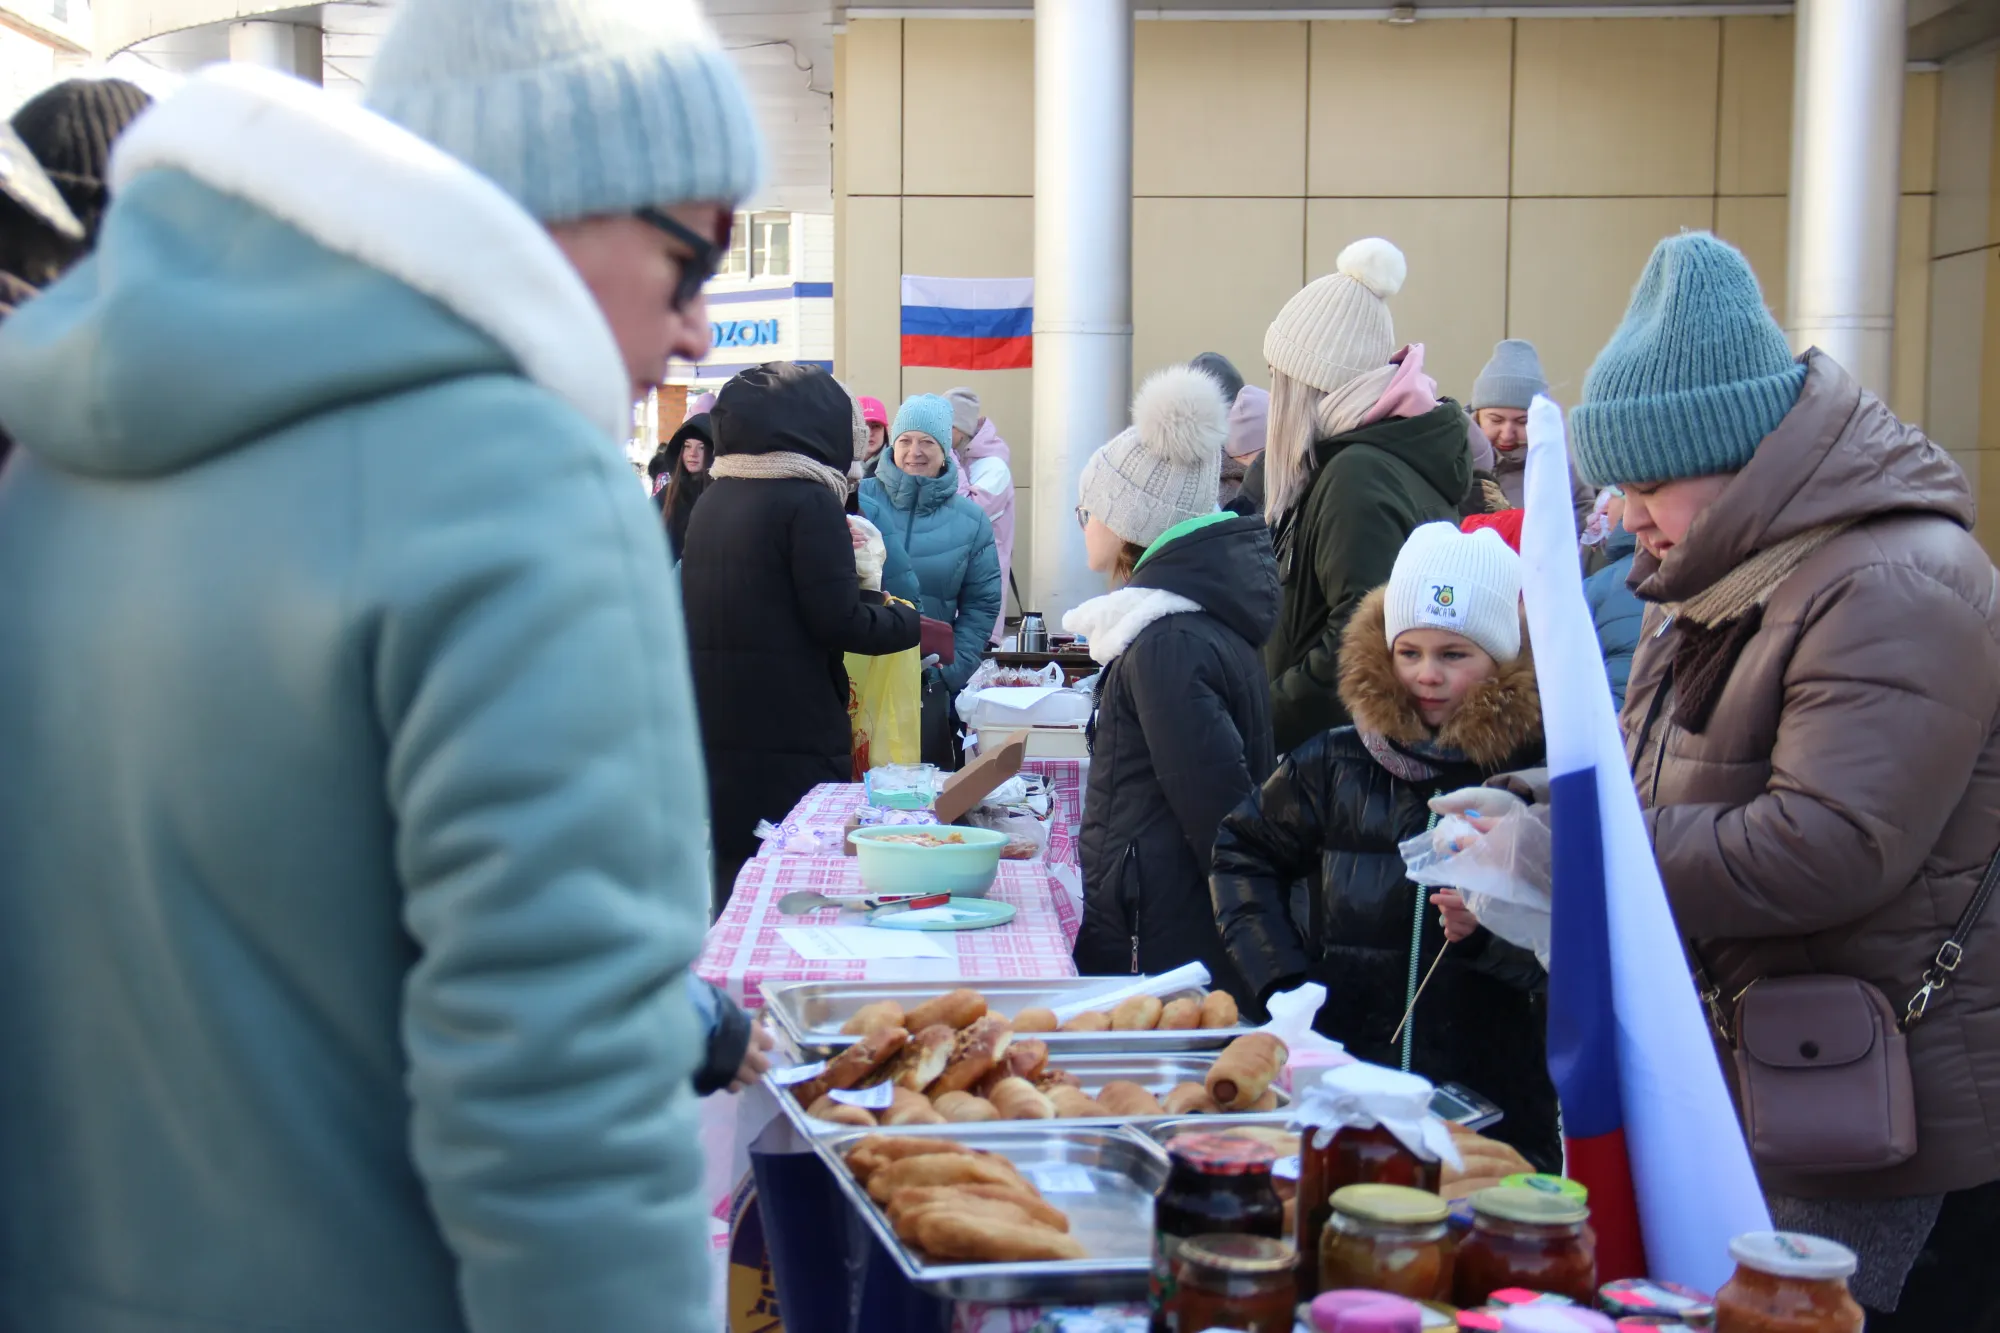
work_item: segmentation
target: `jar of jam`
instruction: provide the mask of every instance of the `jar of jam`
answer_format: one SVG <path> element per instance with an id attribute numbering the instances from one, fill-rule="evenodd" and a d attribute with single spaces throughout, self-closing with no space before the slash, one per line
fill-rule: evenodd
<path id="1" fill-rule="evenodd" d="M 1453 1288 L 1454 1248 L 1446 1233 L 1447 1205 L 1439 1195 L 1394 1185 L 1353 1185 L 1332 1195 L 1330 1215 L 1321 1236 L 1320 1279 L 1327 1288 L 1353 1288 L 1387 1292 L 1418 1301 L 1448 1301 Z"/>
<path id="2" fill-rule="evenodd" d="M 1736 1237 L 1729 1246 L 1738 1266 L 1729 1282 L 1717 1293 L 1714 1304 L 1716 1333 L 1862 1333 L 1865 1315 L 1848 1291 L 1846 1280 L 1855 1270 L 1858 1262 L 1852 1250 L 1826 1239 L 1792 1233 L 1758 1232 Z"/>
<path id="3" fill-rule="evenodd" d="M 1474 1225 L 1472 1233 L 1460 1244 L 1454 1288 L 1456 1304 L 1473 1309 L 1487 1302 L 1494 1292 L 1510 1288 L 1560 1295 L 1585 1306 L 1594 1305 L 1597 1294 L 1597 1267 L 1594 1237 L 1589 1233 L 1587 1206 L 1565 1193 L 1503 1186 L 1473 1194 Z"/>
<path id="4" fill-rule="evenodd" d="M 1435 1154 L 1415 1152 L 1382 1122 L 1392 1120 L 1408 1130 L 1428 1118 L 1433 1085 L 1419 1076 L 1360 1062 L 1329 1071 L 1303 1093 L 1294 1122 L 1302 1125 L 1295 1239 L 1300 1257 L 1299 1296 L 1306 1302 L 1330 1284 L 1320 1281 L 1317 1259 L 1321 1235 L 1330 1213 L 1330 1198 L 1337 1190 L 1356 1184 L 1396 1185 L 1437 1193 L 1442 1181 L 1442 1165 Z M 1437 1133 L 1448 1142 L 1449 1132 L 1439 1124 Z"/>
<path id="5" fill-rule="evenodd" d="M 1182 1133 L 1166 1144 L 1172 1168 L 1155 1201 L 1154 1241 L 1149 1286 L 1150 1333 L 1171 1333 L 1165 1316 L 1177 1288 L 1174 1261 L 1181 1244 L 1192 1237 L 1230 1234 L 1257 1236 L 1280 1242 L 1283 1238 L 1283 1205 L 1273 1185 L 1272 1170 L 1278 1152 L 1265 1143 L 1224 1133 Z"/>
<path id="6" fill-rule="evenodd" d="M 1216 1329 L 1238 1330 L 1242 1333 L 1292 1333 L 1295 1320 L 1295 1253 L 1289 1243 L 1249 1234 L 1200 1235 L 1183 1241 L 1174 1260 L 1176 1290 L 1166 1309 L 1166 1324 L 1171 1333 L 1201 1333 Z"/>

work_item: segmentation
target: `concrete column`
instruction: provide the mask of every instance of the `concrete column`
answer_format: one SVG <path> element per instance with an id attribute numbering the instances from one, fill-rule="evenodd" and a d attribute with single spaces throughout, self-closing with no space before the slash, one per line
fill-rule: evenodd
<path id="1" fill-rule="evenodd" d="M 1074 518 L 1078 476 L 1087 458 L 1127 425 L 1131 387 L 1131 249 L 1133 26 L 1130 0 L 1036 0 L 1034 421 L 1032 606 L 1055 628 L 1063 611 L 1105 590 L 1105 580 L 1089 571 L 1081 532 Z"/>
<path id="2" fill-rule="evenodd" d="M 252 64 L 290 74 L 314 85 L 323 85 L 322 31 L 318 27 L 271 21 L 232 22 L 229 29 L 229 55 L 232 62 Z"/>
<path id="3" fill-rule="evenodd" d="M 1886 398 L 1891 388 L 1906 26 L 1905 0 L 1798 0 L 1796 27 L 1787 330 L 1796 351 L 1816 344 L 1856 376 L 1865 387 Z"/>

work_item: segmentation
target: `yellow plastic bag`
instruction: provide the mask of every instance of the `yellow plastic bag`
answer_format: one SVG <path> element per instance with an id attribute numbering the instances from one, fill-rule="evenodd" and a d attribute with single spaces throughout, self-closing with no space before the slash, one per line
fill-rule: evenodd
<path id="1" fill-rule="evenodd" d="M 887 764 L 914 764 L 920 761 L 921 733 L 921 673 L 919 649 L 915 648 L 882 656 L 845 655 L 845 664 L 850 683 L 849 712 L 852 729 L 854 781 L 861 781 L 870 769 Z"/>

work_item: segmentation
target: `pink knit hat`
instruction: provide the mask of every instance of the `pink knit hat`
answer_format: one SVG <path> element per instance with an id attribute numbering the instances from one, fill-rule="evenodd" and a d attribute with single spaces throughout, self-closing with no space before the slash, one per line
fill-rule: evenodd
<path id="1" fill-rule="evenodd" d="M 858 399 L 864 422 L 874 424 L 880 424 L 886 427 L 890 424 L 890 419 L 882 399 L 866 396 L 862 396 Z"/>
<path id="2" fill-rule="evenodd" d="M 1228 415 L 1228 436 L 1224 451 L 1232 458 L 1241 459 L 1254 457 L 1266 447 L 1269 395 L 1266 390 L 1253 386 L 1245 386 L 1237 395 Z"/>

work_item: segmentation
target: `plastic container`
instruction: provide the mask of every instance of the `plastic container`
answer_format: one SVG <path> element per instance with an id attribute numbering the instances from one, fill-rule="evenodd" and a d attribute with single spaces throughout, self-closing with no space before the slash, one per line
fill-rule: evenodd
<path id="1" fill-rule="evenodd" d="M 863 887 L 874 893 L 947 893 L 955 897 L 985 897 L 997 876 L 1001 852 L 1009 840 L 1006 833 L 980 828 L 931 824 L 858 829 L 848 836 L 856 851 Z M 945 840 L 942 845 L 926 846 L 906 840 L 923 834 Z"/>
<path id="2" fill-rule="evenodd" d="M 1322 1293 L 1312 1301 L 1309 1309 L 1310 1325 L 1314 1333 L 1420 1333 L 1424 1323 L 1424 1309 L 1414 1302 L 1389 1293 L 1350 1289 Z"/>
<path id="3" fill-rule="evenodd" d="M 1530 1306 L 1506 1311 L 1500 1318 L 1501 1333 L 1616 1333 L 1614 1324 L 1608 1316 L 1581 1307 Z"/>
<path id="4" fill-rule="evenodd" d="M 1862 1333 L 1866 1315 L 1849 1293 L 1846 1280 L 1857 1268 L 1857 1257 L 1846 1247 L 1822 1238 L 1783 1232 L 1755 1232 L 1736 1237 L 1729 1246 L 1738 1266 L 1734 1275 L 1715 1296 L 1715 1333 Z"/>

